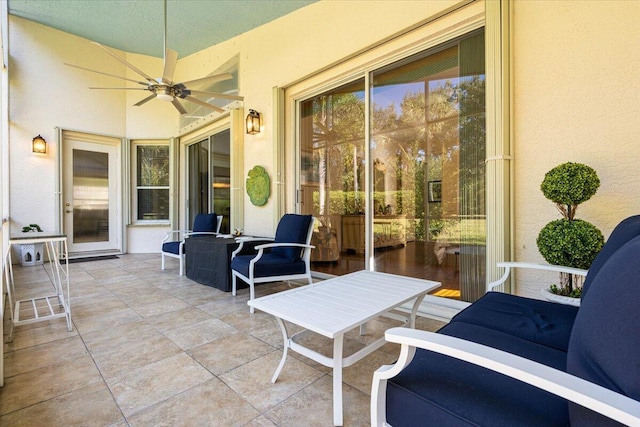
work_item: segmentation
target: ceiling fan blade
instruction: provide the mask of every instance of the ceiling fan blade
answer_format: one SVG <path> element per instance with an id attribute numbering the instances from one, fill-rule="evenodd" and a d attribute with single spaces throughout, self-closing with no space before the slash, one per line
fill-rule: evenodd
<path id="1" fill-rule="evenodd" d="M 177 62 L 178 57 L 178 53 L 175 51 L 170 49 L 166 49 L 165 52 L 163 72 L 162 79 L 162 83 L 170 85 L 173 81 L 173 77 L 175 70 Z"/>
<path id="2" fill-rule="evenodd" d="M 223 113 L 225 110 L 201 100 L 191 96 L 186 96 L 185 99 L 192 102 L 204 107 Z"/>
<path id="3" fill-rule="evenodd" d="M 149 101 L 153 99 L 157 96 L 155 93 L 152 93 L 151 95 L 143 99 L 135 104 L 133 105 L 136 106 L 140 106 Z"/>
<path id="4" fill-rule="evenodd" d="M 108 54 L 112 56 L 120 62 L 143 77 L 150 82 L 156 83 L 154 79 L 149 76 L 141 70 L 136 67 L 128 62 L 123 58 L 116 54 L 106 47 L 101 44 L 97 42 L 91 42 L 104 50 L 108 53 Z"/>
<path id="5" fill-rule="evenodd" d="M 213 82 L 228 80 L 234 77 L 229 73 L 224 73 L 216 75 L 205 77 L 181 83 L 185 86 L 194 85 L 194 86 L 199 84 L 206 83 L 215 83 Z"/>
<path id="6" fill-rule="evenodd" d="M 108 76 L 128 81 L 147 86 L 150 83 L 146 82 L 143 82 L 132 79 L 103 72 L 90 69 L 72 64 L 64 63 L 64 65 L 65 65 L 83 70 L 91 72 Z"/>
<path id="7" fill-rule="evenodd" d="M 176 98 L 175 98 L 171 101 L 174 106 L 180 113 L 181 114 L 185 114 L 188 112 Z"/>
<path id="8" fill-rule="evenodd" d="M 193 90 L 189 90 L 192 95 L 212 96 L 210 97 L 225 99 L 243 101 L 244 97 L 240 96 L 228 95 L 214 92 L 210 92 Z"/>
<path id="9" fill-rule="evenodd" d="M 149 90 L 146 88 L 141 88 L 121 87 L 89 87 L 89 89 L 93 89 L 110 90 L 110 89 L 117 90 Z"/>

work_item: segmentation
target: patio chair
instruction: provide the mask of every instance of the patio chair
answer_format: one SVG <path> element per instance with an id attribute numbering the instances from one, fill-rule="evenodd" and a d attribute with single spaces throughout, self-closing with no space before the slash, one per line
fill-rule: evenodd
<path id="1" fill-rule="evenodd" d="M 300 279 L 306 279 L 308 283 L 312 283 L 310 264 L 310 253 L 314 246 L 310 245 L 314 224 L 314 218 L 310 215 L 285 214 L 281 219 L 278 225 L 273 243 L 262 244 L 255 247 L 258 252 L 254 255 L 238 255 L 242 250 L 244 241 L 240 241 L 240 245 L 232 255 L 231 267 L 232 275 L 232 295 L 236 295 L 238 278 L 249 284 L 251 301 L 255 298 L 255 284 L 278 281 L 286 281 Z M 254 308 L 250 307 L 250 312 L 254 313 Z"/>
<path id="2" fill-rule="evenodd" d="M 193 230 L 175 230 L 169 231 L 163 240 L 161 249 L 162 263 L 162 270 L 165 270 L 165 256 L 180 259 L 179 276 L 184 275 L 184 264 L 185 256 L 184 239 L 192 236 L 205 235 L 217 235 L 221 227 L 223 216 L 215 213 L 209 214 L 199 214 L 195 216 Z M 168 240 L 177 235 L 180 240 L 172 241 Z"/>

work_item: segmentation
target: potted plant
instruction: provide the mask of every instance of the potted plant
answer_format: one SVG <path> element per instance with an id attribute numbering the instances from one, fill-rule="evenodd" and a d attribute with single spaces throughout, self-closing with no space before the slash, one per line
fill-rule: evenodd
<path id="1" fill-rule="evenodd" d="M 575 218 L 578 205 L 590 199 L 596 192 L 600 185 L 600 181 L 595 170 L 584 164 L 568 162 L 556 167 L 547 172 L 541 185 L 541 189 L 546 198 L 555 203 L 563 218 L 549 222 L 540 232 L 536 241 L 540 253 L 548 263 L 583 269 L 588 269 L 604 244 L 604 238 L 600 230 L 589 222 Z M 581 284 L 573 275 L 566 273 L 560 273 L 560 285 L 551 285 L 549 290 L 555 294 L 579 299 L 582 291 Z"/>

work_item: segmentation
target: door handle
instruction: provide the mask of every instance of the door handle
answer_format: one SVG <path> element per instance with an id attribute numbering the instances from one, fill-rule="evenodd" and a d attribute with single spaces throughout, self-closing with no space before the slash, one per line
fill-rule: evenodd
<path id="1" fill-rule="evenodd" d="M 70 213 L 74 211 L 72 210 L 65 210 L 66 213 Z"/>

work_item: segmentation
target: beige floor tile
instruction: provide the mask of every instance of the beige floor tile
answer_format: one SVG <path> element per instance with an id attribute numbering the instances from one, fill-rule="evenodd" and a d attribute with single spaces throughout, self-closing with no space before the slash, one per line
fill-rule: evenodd
<path id="1" fill-rule="evenodd" d="M 70 337 L 47 343 L 31 347 L 10 352 L 4 355 L 4 373 L 6 378 L 21 374 L 48 366 L 56 364 L 61 361 L 72 360 L 78 357 L 84 356 L 88 356 L 88 352 L 79 336 L 75 335 Z"/>
<path id="2" fill-rule="evenodd" d="M 251 336 L 244 333 L 237 333 L 232 335 L 216 340 L 189 350 L 189 354 L 216 376 L 229 371 L 274 351 L 273 347 Z"/>
<path id="3" fill-rule="evenodd" d="M 221 320 L 233 326 L 238 329 L 246 332 L 256 328 L 262 327 L 266 324 L 270 324 L 278 327 L 275 318 L 271 315 L 258 311 L 252 314 L 249 313 L 249 308 L 247 305 L 245 311 L 237 311 L 220 317 Z"/>
<path id="4" fill-rule="evenodd" d="M 198 308 L 214 316 L 219 317 L 239 311 L 248 312 L 249 308 L 245 299 L 239 299 L 227 293 L 220 298 L 203 304 L 198 305 Z"/>
<path id="5" fill-rule="evenodd" d="M 186 308 L 170 312 L 147 317 L 146 320 L 161 331 L 165 332 L 177 329 L 189 325 L 207 320 L 212 319 L 211 315 L 200 309 L 189 306 Z"/>
<path id="6" fill-rule="evenodd" d="M 65 318 L 58 318 L 43 322 L 16 326 L 14 330 L 12 342 L 6 342 L 6 335 L 4 345 L 4 352 L 21 349 L 78 335 L 77 331 L 74 327 L 72 331 L 67 331 L 67 324 Z M 8 327 L 4 331 L 8 336 L 9 330 Z"/>
<path id="7" fill-rule="evenodd" d="M 178 298 L 170 296 L 163 296 L 152 302 L 130 303 L 131 308 L 136 312 L 143 317 L 149 317 L 164 313 L 181 310 L 190 306 L 187 303 Z"/>
<path id="8" fill-rule="evenodd" d="M 138 321 L 142 318 L 139 314 L 132 309 L 127 307 L 127 308 L 109 311 L 104 311 L 101 307 L 96 307 L 96 312 L 90 312 L 87 314 L 75 314 L 72 306 L 72 320 L 78 331 L 82 334 L 89 333 L 113 327 Z"/>
<path id="9" fill-rule="evenodd" d="M 0 389 L 0 415 L 4 415 L 35 404 L 102 381 L 98 371 L 89 355 L 71 360 L 48 366 L 11 377 L 5 379 L 5 386 Z"/>
<path id="10" fill-rule="evenodd" d="M 293 358 L 288 357 L 285 365 L 276 383 L 271 383 L 271 379 L 281 359 L 282 353 L 279 351 L 275 351 L 224 374 L 219 377 L 252 405 L 261 411 L 267 410 L 291 396 L 319 378 L 324 374 Z"/>
<path id="11" fill-rule="evenodd" d="M 128 417 L 140 411 L 196 386 L 212 379 L 213 375 L 183 352 L 176 355 L 144 366 L 128 372 L 125 375 L 106 381 L 124 415 Z"/>
<path id="12" fill-rule="evenodd" d="M 244 427 L 274 427 L 278 425 L 273 422 L 266 417 L 262 415 L 258 417 L 245 424 Z"/>
<path id="13" fill-rule="evenodd" d="M 300 426 L 311 427 L 324 427 L 333 426 L 333 404 L 332 377 L 324 376 L 280 404 L 267 411 L 264 415 L 276 425 L 283 427 L 296 427 Z M 369 396 L 347 385 L 343 385 L 343 416 L 344 426 L 370 426 L 370 419 L 369 408 L 370 400 Z"/>
<path id="14" fill-rule="evenodd" d="M 199 346 L 207 343 L 233 334 L 239 331 L 218 319 L 208 319 L 198 323 L 188 325 L 165 332 L 166 336 L 184 350 Z"/>
<path id="15" fill-rule="evenodd" d="M 206 382 L 141 411 L 128 418 L 131 427 L 142 426 L 168 427 L 179 426 L 242 426 L 259 415 L 258 411 L 241 398 L 232 390 L 217 378 L 213 378 Z"/>
<path id="16" fill-rule="evenodd" d="M 118 422 L 125 422 L 124 418 L 105 383 L 100 382 L 91 385 L 14 412 L 0 418 L 0 423 L 3 427 L 26 426 L 66 427 L 71 426 L 95 427 L 113 425 Z"/>
<path id="17" fill-rule="evenodd" d="M 121 376 L 132 370 L 134 370 L 181 353 L 180 349 L 176 344 L 150 325 L 135 329 L 139 334 L 133 336 L 127 335 L 126 339 L 110 342 L 103 341 L 87 345 L 101 373 L 107 380 L 116 377 Z"/>

